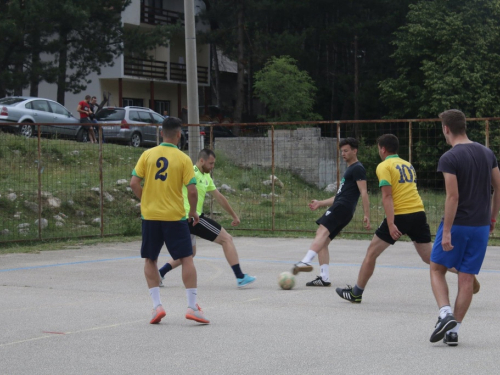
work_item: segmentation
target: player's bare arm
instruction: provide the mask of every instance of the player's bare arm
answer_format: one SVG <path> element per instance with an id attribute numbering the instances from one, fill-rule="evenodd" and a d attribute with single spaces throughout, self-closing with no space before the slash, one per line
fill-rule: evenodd
<path id="1" fill-rule="evenodd" d="M 335 196 L 332 197 L 326 200 L 322 200 L 320 201 L 316 200 L 312 200 L 308 205 L 310 209 L 314 211 L 315 210 L 321 207 L 325 207 L 326 206 L 328 207 L 332 206 L 335 198 Z"/>
<path id="2" fill-rule="evenodd" d="M 237 226 L 240 224 L 240 220 L 238 216 L 234 211 L 225 197 L 225 196 L 216 189 L 216 190 L 211 191 L 209 192 L 214 198 L 219 205 L 221 205 L 224 210 L 230 214 L 233 219 L 231 226 Z"/>
<path id="3" fill-rule="evenodd" d="M 133 192 L 138 199 L 141 200 L 142 196 L 142 188 L 141 183 L 142 179 L 136 176 L 132 176 L 130 184 L 130 186 Z"/>
<path id="4" fill-rule="evenodd" d="M 196 225 L 199 221 L 199 216 L 196 211 L 196 209 L 198 198 L 198 191 L 195 184 L 190 184 L 186 186 L 188 194 L 188 199 L 190 206 L 190 210 L 188 216 L 188 220 L 193 220 L 193 225 Z"/>
<path id="5" fill-rule="evenodd" d="M 362 199 L 362 203 L 364 214 L 363 222 L 364 224 L 365 229 L 369 230 L 371 229 L 370 220 L 370 204 L 368 195 L 367 190 L 367 181 L 365 180 L 358 180 L 360 181 L 356 181 Z"/>
<path id="6" fill-rule="evenodd" d="M 402 234 L 397 227 L 394 222 L 394 206 L 392 192 L 392 186 L 381 186 L 382 198 L 382 202 L 385 212 L 388 226 L 391 236 L 394 240 L 398 240 Z"/>
<path id="7" fill-rule="evenodd" d="M 492 201 L 491 215 L 490 232 L 491 233 L 493 232 L 500 208 L 500 171 L 498 167 L 497 167 L 492 170 L 492 186 L 494 190 Z"/>
<path id="8" fill-rule="evenodd" d="M 459 200 L 458 183 L 456 175 L 448 173 L 443 173 L 444 178 L 445 182 L 446 194 L 443 225 L 442 246 L 444 251 L 449 251 L 453 249 L 451 234 L 451 228 L 453 224 L 455 218 Z"/>

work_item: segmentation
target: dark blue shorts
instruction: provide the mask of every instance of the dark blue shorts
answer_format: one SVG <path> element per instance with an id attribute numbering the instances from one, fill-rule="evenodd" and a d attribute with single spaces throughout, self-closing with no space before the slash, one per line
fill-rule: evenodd
<path id="1" fill-rule="evenodd" d="M 454 247 L 451 251 L 444 251 L 442 247 L 443 221 L 441 223 L 436 234 L 431 255 L 431 261 L 449 268 L 455 267 L 460 272 L 471 274 L 478 274 L 481 268 L 485 255 L 489 238 L 490 225 L 477 227 L 453 225 L 451 229 L 451 242 Z"/>
<path id="2" fill-rule="evenodd" d="M 157 260 L 164 243 L 168 251 L 174 260 L 186 257 L 193 255 L 189 228 L 187 220 L 181 221 L 164 221 L 142 220 L 142 236 L 141 257 L 153 260 Z"/>

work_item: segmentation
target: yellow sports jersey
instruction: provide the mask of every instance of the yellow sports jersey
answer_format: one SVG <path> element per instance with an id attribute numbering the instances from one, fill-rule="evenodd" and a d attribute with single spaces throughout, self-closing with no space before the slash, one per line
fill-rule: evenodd
<path id="1" fill-rule="evenodd" d="M 140 157 L 132 174 L 144 180 L 141 202 L 141 214 L 143 218 L 147 220 L 170 221 L 178 221 L 186 219 L 182 191 L 182 187 L 189 184 L 196 183 L 191 159 L 176 147 L 175 145 L 167 143 L 162 144 L 146 151 Z"/>
<path id="2" fill-rule="evenodd" d="M 201 215 L 203 212 L 203 206 L 205 198 L 206 193 L 217 189 L 209 173 L 204 173 L 200 171 L 196 165 L 193 166 L 196 182 L 196 187 L 198 191 L 198 201 L 196 210 L 198 215 Z M 187 188 L 183 187 L 184 204 L 186 212 L 188 215 L 190 207 L 189 202 L 187 196 Z"/>
<path id="3" fill-rule="evenodd" d="M 392 192 L 395 215 L 406 214 L 422 211 L 424 211 L 424 205 L 418 193 L 416 183 L 417 179 L 416 172 L 412 165 L 395 154 L 389 156 L 377 166 L 376 173 L 379 180 L 379 187 L 388 186 L 392 186 Z"/>

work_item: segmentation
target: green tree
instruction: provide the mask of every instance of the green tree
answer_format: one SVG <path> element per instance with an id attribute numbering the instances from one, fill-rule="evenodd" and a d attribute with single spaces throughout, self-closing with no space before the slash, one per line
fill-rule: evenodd
<path id="1" fill-rule="evenodd" d="M 296 60 L 288 56 L 272 57 L 262 70 L 255 73 L 255 81 L 254 86 L 255 94 L 266 107 L 270 114 L 266 116 L 266 120 L 271 121 L 295 121 L 320 120 L 321 116 L 313 112 L 314 101 L 314 95 L 317 90 L 307 72 L 299 70 L 296 64 Z"/>
<path id="2" fill-rule="evenodd" d="M 500 64 L 500 0 L 439 0 L 433 1 L 423 0 L 411 6 L 407 18 L 407 24 L 398 30 L 394 44 L 397 48 L 393 55 L 397 68 L 397 73 L 395 77 L 385 79 L 380 83 L 382 99 L 390 109 L 390 116 L 397 118 L 435 118 L 442 111 L 451 108 L 461 109 L 469 117 L 498 116 L 500 112 L 500 72 L 498 68 Z"/>

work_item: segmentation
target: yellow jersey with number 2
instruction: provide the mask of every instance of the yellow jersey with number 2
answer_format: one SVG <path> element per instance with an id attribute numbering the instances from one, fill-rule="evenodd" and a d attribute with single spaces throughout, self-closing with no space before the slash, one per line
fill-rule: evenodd
<path id="1" fill-rule="evenodd" d="M 417 189 L 417 176 L 414 167 L 408 162 L 402 159 L 396 154 L 385 157 L 387 158 L 377 166 L 376 172 L 379 182 L 379 187 L 386 186 L 391 186 L 394 206 L 394 214 L 398 215 L 424 211 L 424 206 Z"/>
<path id="2" fill-rule="evenodd" d="M 132 173 L 133 176 L 136 176 L 144 180 L 141 202 L 141 212 L 142 218 L 146 220 L 169 221 L 178 221 L 186 219 L 186 213 L 183 200 L 182 187 L 196 182 L 194 176 L 193 165 L 191 159 L 174 145 L 167 143 L 163 143 L 144 152 L 139 159 Z"/>

